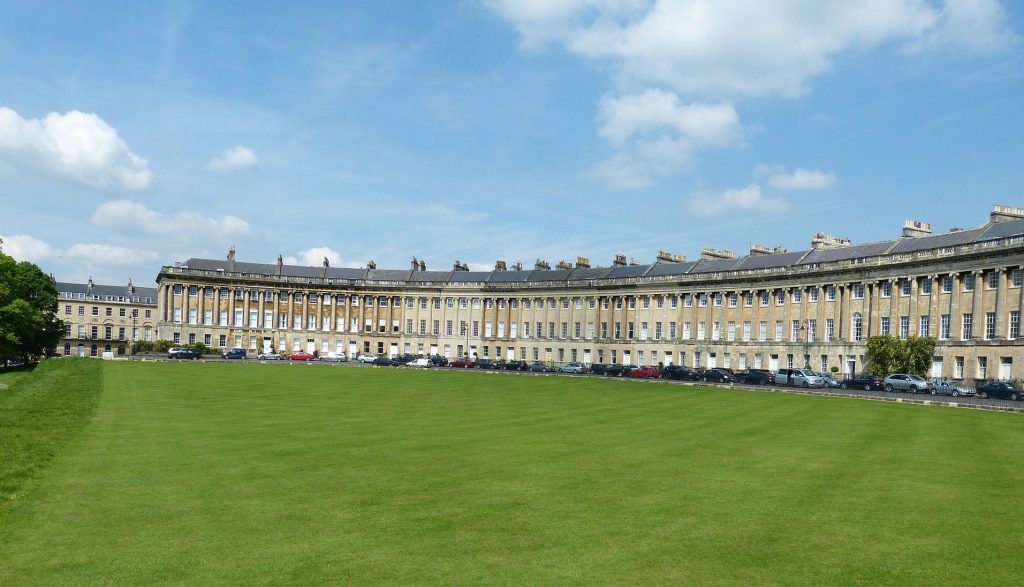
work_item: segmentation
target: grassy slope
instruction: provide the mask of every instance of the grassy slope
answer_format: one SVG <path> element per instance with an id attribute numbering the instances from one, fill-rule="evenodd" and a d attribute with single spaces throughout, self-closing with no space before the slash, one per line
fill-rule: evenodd
<path id="1" fill-rule="evenodd" d="M 1024 573 L 1020 486 L 1024 480 L 1024 422 L 1019 415 L 736 391 L 718 391 L 598 380 L 274 365 L 105 364 L 104 401 L 87 431 L 45 476 L 31 499 L 8 515 L 0 532 L 0 562 L 9 583 L 222 583 L 559 584 L 692 582 L 702 584 L 1015 584 Z"/>
<path id="2" fill-rule="evenodd" d="M 23 498 L 33 477 L 39 474 L 50 462 L 87 424 L 97 405 L 102 385 L 102 368 L 97 361 L 70 359 L 59 361 L 46 361 L 29 369 L 0 373 L 0 518 Z"/>

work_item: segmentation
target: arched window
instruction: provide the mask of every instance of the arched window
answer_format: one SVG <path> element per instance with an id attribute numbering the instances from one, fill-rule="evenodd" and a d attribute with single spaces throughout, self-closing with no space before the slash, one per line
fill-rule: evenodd
<path id="1" fill-rule="evenodd" d="M 862 340 L 863 330 L 863 320 L 862 315 L 858 312 L 853 315 L 851 327 L 851 339 L 854 341 L 858 341 Z"/>

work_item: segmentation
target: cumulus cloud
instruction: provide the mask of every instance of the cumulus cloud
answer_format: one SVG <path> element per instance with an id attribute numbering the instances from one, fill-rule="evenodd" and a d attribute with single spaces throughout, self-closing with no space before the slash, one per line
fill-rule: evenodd
<path id="1" fill-rule="evenodd" d="M 1014 39 L 1005 11 L 997 0 L 947 0 L 938 6 L 928 0 L 852 0 L 845 2 L 758 0 L 734 2 L 708 2 L 704 0 L 569 0 L 561 3 L 538 0 L 493 0 L 487 4 L 516 28 L 526 49 L 539 49 L 550 43 L 560 43 L 576 55 L 609 62 L 624 83 L 664 85 L 683 93 L 710 96 L 714 98 L 773 95 L 795 96 L 804 92 L 807 79 L 830 69 L 832 58 L 844 51 L 868 48 L 893 42 L 908 46 L 951 46 L 977 50 L 999 50 Z"/>
<path id="2" fill-rule="evenodd" d="M 0 250 L 18 261 L 27 261 L 35 263 L 60 256 L 61 252 L 46 242 L 28 235 L 17 234 L 15 235 L 0 235 Z"/>
<path id="3" fill-rule="evenodd" d="M 226 150 L 218 157 L 211 160 L 208 165 L 208 168 L 213 171 L 232 171 L 249 169 L 255 167 L 258 163 L 258 159 L 255 153 L 251 148 L 239 145 Z"/>
<path id="4" fill-rule="evenodd" d="M 298 252 L 296 256 L 284 256 L 283 263 L 290 265 L 317 266 L 321 266 L 325 257 L 332 267 L 342 266 L 342 258 L 340 253 L 325 246 L 320 246 L 311 248 L 307 250 Z"/>
<path id="5" fill-rule="evenodd" d="M 785 199 L 768 197 L 763 194 L 760 185 L 753 183 L 744 188 L 729 190 L 722 192 L 698 192 L 691 194 L 687 206 L 692 213 L 702 216 L 715 216 L 726 212 L 745 211 L 780 211 L 788 209 L 789 205 Z"/>
<path id="6" fill-rule="evenodd" d="M 640 93 L 616 97 L 605 96 L 599 107 L 599 134 L 621 151 L 592 169 L 590 175 L 601 178 L 613 187 L 626 189 L 648 186 L 654 178 L 671 173 L 691 160 L 696 150 L 708 147 L 724 147 L 741 143 L 744 133 L 738 115 L 731 104 L 683 103 L 675 93 L 656 89 L 649 89 Z"/>
<path id="7" fill-rule="evenodd" d="M 127 247 L 108 244 L 90 243 L 75 243 L 63 251 L 47 242 L 28 235 L 4 235 L 0 237 L 3 241 L 2 248 L 4 252 L 17 260 L 50 265 L 70 262 L 77 266 L 85 264 L 91 267 L 110 266 L 130 266 L 151 263 L 159 259 L 159 253 L 139 247 Z"/>
<path id="8" fill-rule="evenodd" d="M 71 246 L 64 254 L 68 257 L 82 259 L 109 265 L 127 266 L 154 262 L 158 260 L 161 256 L 156 252 L 144 249 L 105 244 L 87 243 L 79 243 Z"/>
<path id="9" fill-rule="evenodd" d="M 23 119 L 15 110 L 0 107 L 0 159 L 19 169 L 74 182 L 94 188 L 113 191 L 145 189 L 151 185 L 153 177 L 146 160 L 133 153 L 115 129 L 94 113 L 84 113 L 74 110 L 63 114 L 51 113 L 40 119 Z"/>
<path id="10" fill-rule="evenodd" d="M 248 222 L 232 215 L 226 215 L 221 218 L 208 217 L 194 212 L 180 212 L 173 214 L 163 214 L 126 199 L 102 203 L 93 214 L 90 221 L 96 227 L 117 229 L 119 233 L 163 238 L 178 242 L 187 240 L 215 238 L 218 242 L 222 242 L 251 235 L 253 231 Z"/>
<path id="11" fill-rule="evenodd" d="M 778 169 L 768 175 L 767 184 L 771 187 L 793 190 L 824 190 L 832 188 L 838 179 L 832 171 L 825 172 L 818 170 L 807 170 L 798 168 L 791 173 L 786 173 L 784 169 Z"/>

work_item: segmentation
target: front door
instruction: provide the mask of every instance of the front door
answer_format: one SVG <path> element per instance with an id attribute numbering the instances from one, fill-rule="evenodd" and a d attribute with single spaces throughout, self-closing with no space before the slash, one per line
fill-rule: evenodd
<path id="1" fill-rule="evenodd" d="M 931 377 L 937 379 L 942 378 L 943 374 L 943 358 L 940 356 L 934 356 L 932 362 L 931 373 Z"/>
<path id="2" fill-rule="evenodd" d="M 769 370 L 773 372 L 777 372 L 779 367 L 779 359 L 777 354 L 771 354 L 769 361 Z"/>

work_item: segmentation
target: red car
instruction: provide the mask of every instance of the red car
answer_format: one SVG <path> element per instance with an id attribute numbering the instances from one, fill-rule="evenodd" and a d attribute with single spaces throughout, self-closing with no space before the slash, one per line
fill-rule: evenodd
<path id="1" fill-rule="evenodd" d="M 474 368 L 475 364 L 473 360 L 468 358 L 462 358 L 453 361 L 449 363 L 449 366 L 455 368 Z"/>
<path id="2" fill-rule="evenodd" d="M 660 372 L 656 367 L 650 366 L 642 366 L 631 370 L 626 374 L 630 377 L 637 378 L 656 378 L 660 377 Z"/>
<path id="3" fill-rule="evenodd" d="M 297 352 L 293 353 L 287 357 L 289 360 L 298 361 L 312 361 L 316 359 L 313 354 L 305 352 Z"/>

